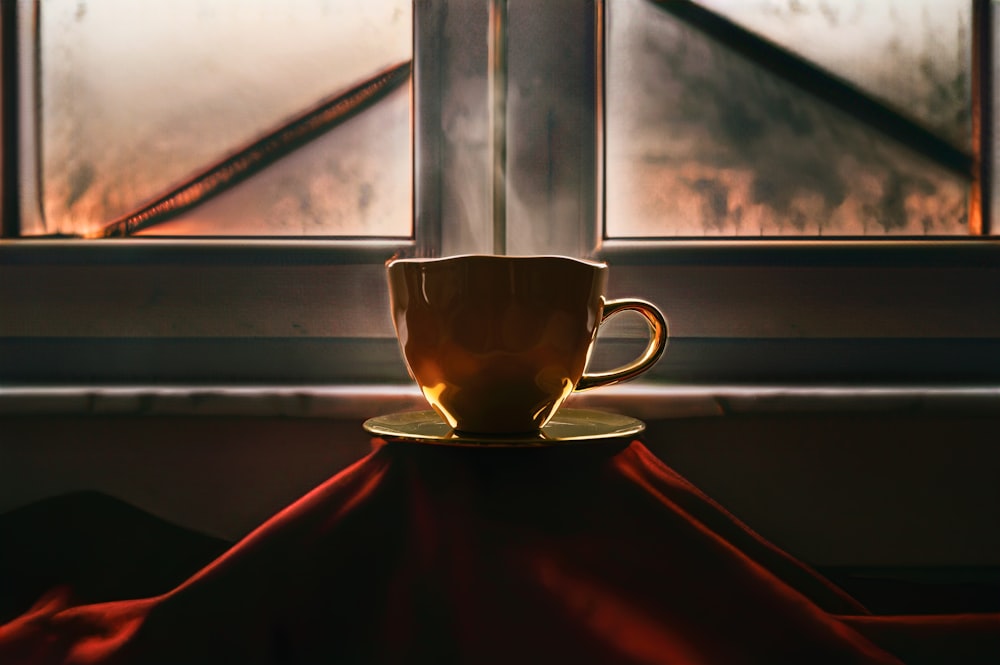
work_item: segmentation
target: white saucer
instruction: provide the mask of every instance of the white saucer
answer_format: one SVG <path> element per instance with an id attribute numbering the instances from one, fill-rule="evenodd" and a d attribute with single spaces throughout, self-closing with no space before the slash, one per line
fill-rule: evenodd
<path id="1" fill-rule="evenodd" d="M 454 431 L 432 410 L 398 413 L 372 418 L 363 423 L 364 429 L 370 433 L 390 441 L 405 441 L 429 444 L 476 447 L 518 447 L 549 446 L 634 437 L 645 429 L 644 422 L 628 416 L 600 411 L 576 409 L 560 409 L 539 432 L 525 435 L 491 435 L 462 433 Z"/>

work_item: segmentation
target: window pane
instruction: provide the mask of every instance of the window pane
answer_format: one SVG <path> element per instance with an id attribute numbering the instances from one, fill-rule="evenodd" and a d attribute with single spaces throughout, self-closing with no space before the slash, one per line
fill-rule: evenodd
<path id="1" fill-rule="evenodd" d="M 609 0 L 606 85 L 606 233 L 612 237 L 677 236 L 892 235 L 967 234 L 968 181 L 749 61 L 645 0 Z M 857 57 L 879 59 L 883 43 L 873 39 L 874 51 Z M 826 39 L 839 43 L 839 33 L 831 31 Z"/>
<path id="2" fill-rule="evenodd" d="M 26 233 L 88 233 L 123 215 L 270 132 L 317 103 L 412 57 L 411 3 L 406 0 L 243 0 L 231 3 L 208 0 L 49 0 L 39 3 L 39 170 L 42 216 Z M 149 227 L 148 233 L 303 235 L 411 235 L 409 96 L 404 86 L 361 113 L 212 202 L 160 227 Z"/>

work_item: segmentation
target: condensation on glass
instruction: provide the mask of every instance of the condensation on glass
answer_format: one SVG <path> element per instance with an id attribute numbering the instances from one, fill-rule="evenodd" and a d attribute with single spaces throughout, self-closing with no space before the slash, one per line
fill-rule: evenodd
<path id="1" fill-rule="evenodd" d="M 163 193 L 208 166 L 261 137 L 315 103 L 412 58 L 412 7 L 409 0 L 243 0 L 231 3 L 200 0 L 47 0 L 38 4 L 38 171 L 41 214 L 22 233 L 88 234 Z M 173 219 L 146 229 L 149 234 L 177 235 L 411 236 L 411 178 L 410 97 L 405 85 L 352 118 L 221 195 Z"/>
<path id="2" fill-rule="evenodd" d="M 955 235 L 968 233 L 969 181 L 806 93 L 661 10 L 646 0 L 607 0 L 605 233 L 610 237 L 755 236 Z M 902 0 L 833 2 L 821 0 L 705 0 L 699 3 L 793 52 L 924 125 L 958 148 L 968 150 L 971 141 L 970 42 L 970 4 L 964 0 Z"/>
<path id="3" fill-rule="evenodd" d="M 971 150 L 971 75 L 972 9 L 970 0 L 697 0 L 700 4 L 777 43 L 856 85 L 861 89 L 919 120 L 957 145 Z"/>

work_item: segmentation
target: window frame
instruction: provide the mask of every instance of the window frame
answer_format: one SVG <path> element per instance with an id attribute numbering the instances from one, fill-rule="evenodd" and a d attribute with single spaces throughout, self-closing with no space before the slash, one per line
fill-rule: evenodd
<path id="1" fill-rule="evenodd" d="M 415 0 L 413 98 L 415 240 L 408 242 L 250 239 L 0 240 L 0 385 L 189 384 L 394 385 L 409 382 L 392 330 L 381 264 L 395 254 L 414 256 L 491 251 L 484 241 L 450 238 L 449 231 L 460 212 L 446 196 L 445 169 L 428 169 L 427 164 L 456 168 L 448 155 L 463 148 L 449 143 L 440 122 L 452 75 L 441 55 L 442 32 L 461 28 L 441 2 Z M 547 251 L 599 257 L 611 264 L 610 297 L 640 296 L 661 305 L 671 322 L 673 339 L 665 357 L 642 381 L 651 386 L 671 384 L 996 384 L 1000 374 L 1000 239 L 902 240 L 697 240 L 625 241 L 603 238 L 601 211 L 600 75 L 595 77 L 591 123 L 571 128 L 577 139 L 592 147 L 594 158 L 574 165 L 580 203 L 573 211 L 580 223 Z M 4 227 L 9 233 L 25 182 L 12 194 L 11 152 L 4 146 Z M 627 327 L 598 341 L 612 359 L 632 352 L 641 333 Z M 574 24 L 600 53 L 599 26 L 603 0 L 586 5 L 593 15 Z M 13 115 L 5 95 L 4 138 L 32 136 Z M 569 0 L 536 6 L 512 5 L 512 22 L 527 12 L 559 12 Z M 3 0 L 4 35 L 15 2 Z M 5 89 L 9 88 L 9 48 L 5 48 Z M 32 163 L 22 143 L 20 169 Z M 32 75 L 21 58 L 19 76 Z M 20 97 L 21 121 L 29 100 Z"/>

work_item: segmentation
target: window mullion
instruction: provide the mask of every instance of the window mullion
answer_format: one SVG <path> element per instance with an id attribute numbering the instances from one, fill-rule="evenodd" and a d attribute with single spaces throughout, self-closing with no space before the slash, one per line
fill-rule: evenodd
<path id="1" fill-rule="evenodd" d="M 0 166 L 0 187 L 2 191 L 2 201 L 0 205 L 0 237 L 16 237 L 19 233 L 19 189 L 18 152 L 19 131 L 18 112 L 19 108 L 18 35 L 18 3 L 14 0 L 0 0 L 0 93 L 2 100 L 0 107 L 0 146 L 3 154 Z"/>
<path id="2" fill-rule="evenodd" d="M 970 196 L 969 226 L 971 235 L 989 235 L 991 231 L 991 220 L 994 204 L 993 197 L 994 133 L 993 129 L 994 95 L 993 71 L 994 67 L 994 28 L 993 3 L 989 0 L 973 0 L 972 23 L 973 27 L 972 66 L 973 85 L 972 90 L 972 140 L 975 166 Z"/>

